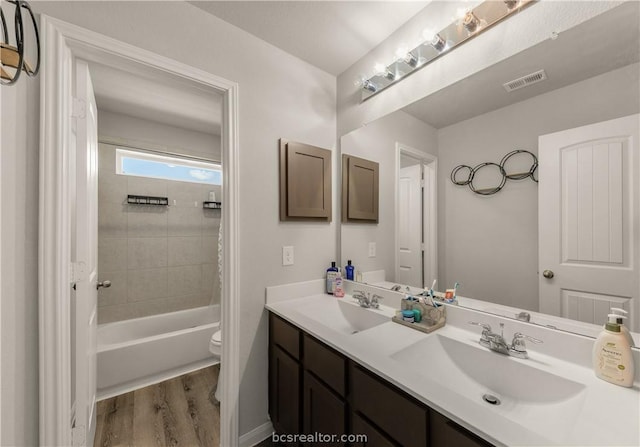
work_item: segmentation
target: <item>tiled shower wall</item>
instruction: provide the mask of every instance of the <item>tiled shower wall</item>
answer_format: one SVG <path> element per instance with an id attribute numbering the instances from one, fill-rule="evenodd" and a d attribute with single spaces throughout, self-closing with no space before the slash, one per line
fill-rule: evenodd
<path id="1" fill-rule="evenodd" d="M 99 241 L 98 257 L 99 281 L 109 280 L 113 283 L 110 288 L 98 290 L 98 323 L 105 323 L 220 303 L 217 244 L 221 210 L 204 210 L 201 203 L 208 199 L 208 191 L 215 191 L 219 201 L 221 196 L 221 186 L 216 186 L 121 175 L 115 173 L 115 145 L 99 144 Z M 127 194 L 169 197 L 169 206 L 126 205 Z"/>

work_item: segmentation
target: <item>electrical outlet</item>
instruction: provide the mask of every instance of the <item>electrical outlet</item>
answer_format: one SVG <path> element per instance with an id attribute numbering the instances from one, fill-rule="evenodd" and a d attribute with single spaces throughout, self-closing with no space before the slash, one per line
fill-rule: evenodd
<path id="1" fill-rule="evenodd" d="M 376 257 L 376 243 L 374 242 L 369 242 L 368 249 L 368 257 Z"/>
<path id="2" fill-rule="evenodd" d="M 293 265 L 294 263 L 294 247 L 292 246 L 283 246 L 282 249 L 282 265 L 284 266 Z"/>

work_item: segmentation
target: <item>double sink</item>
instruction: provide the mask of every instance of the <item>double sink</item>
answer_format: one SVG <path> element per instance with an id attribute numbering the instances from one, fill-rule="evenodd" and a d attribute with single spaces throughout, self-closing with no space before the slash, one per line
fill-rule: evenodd
<path id="1" fill-rule="evenodd" d="M 430 380 L 464 398 L 486 406 L 486 411 L 505 418 L 516 424 L 526 424 L 527 429 L 540 433 L 563 433 L 573 424 L 584 402 L 586 391 L 585 385 L 550 371 L 534 359 L 518 359 L 490 351 L 479 344 L 480 333 L 451 327 L 449 330 L 439 330 L 427 335 L 421 334 L 415 342 L 389 353 L 388 357 L 404 368 L 412 370 L 425 380 Z M 349 297 L 312 303 L 307 302 L 296 311 L 329 330 L 352 339 L 369 339 L 372 349 L 376 348 L 377 333 L 374 329 L 384 324 L 396 325 L 389 320 L 395 311 L 391 307 L 382 306 L 378 309 L 362 308 Z"/>

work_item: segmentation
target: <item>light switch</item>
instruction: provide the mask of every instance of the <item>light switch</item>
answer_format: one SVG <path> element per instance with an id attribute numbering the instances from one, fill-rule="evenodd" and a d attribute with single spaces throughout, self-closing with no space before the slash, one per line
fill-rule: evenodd
<path id="1" fill-rule="evenodd" d="M 374 242 L 369 242 L 368 249 L 368 257 L 376 257 L 376 243 Z"/>
<path id="2" fill-rule="evenodd" d="M 282 249 L 282 265 L 284 266 L 293 265 L 294 263 L 294 247 L 292 246 L 283 246 Z"/>

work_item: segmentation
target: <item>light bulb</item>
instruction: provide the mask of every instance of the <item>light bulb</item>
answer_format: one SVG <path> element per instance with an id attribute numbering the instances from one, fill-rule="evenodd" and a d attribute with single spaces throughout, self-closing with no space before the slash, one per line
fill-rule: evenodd
<path id="1" fill-rule="evenodd" d="M 458 19 L 463 19 L 466 15 L 468 12 L 468 8 L 457 8 L 456 13 L 457 20 Z"/>
<path id="2" fill-rule="evenodd" d="M 504 3 L 509 10 L 513 9 L 519 4 L 519 0 L 503 0 L 504 2 Z"/>
<path id="3" fill-rule="evenodd" d="M 431 43 L 435 37 L 437 35 L 436 34 L 433 30 L 429 28 L 425 28 L 422 32 L 422 35 L 425 43 Z"/>
<path id="4" fill-rule="evenodd" d="M 472 33 L 476 31 L 477 30 L 480 23 L 479 19 L 476 17 L 472 11 L 470 11 L 464 16 L 463 21 L 463 25 L 466 30 L 470 33 Z"/>
<path id="5" fill-rule="evenodd" d="M 395 79 L 395 75 L 388 68 L 388 67 L 383 64 L 379 63 L 377 63 L 374 68 L 376 76 L 383 76 L 389 80 L 393 80 Z"/>
<path id="6" fill-rule="evenodd" d="M 396 53 L 395 53 L 398 60 L 401 61 L 405 60 L 406 57 L 408 53 L 408 47 L 405 45 L 401 45 L 396 51 Z"/>

